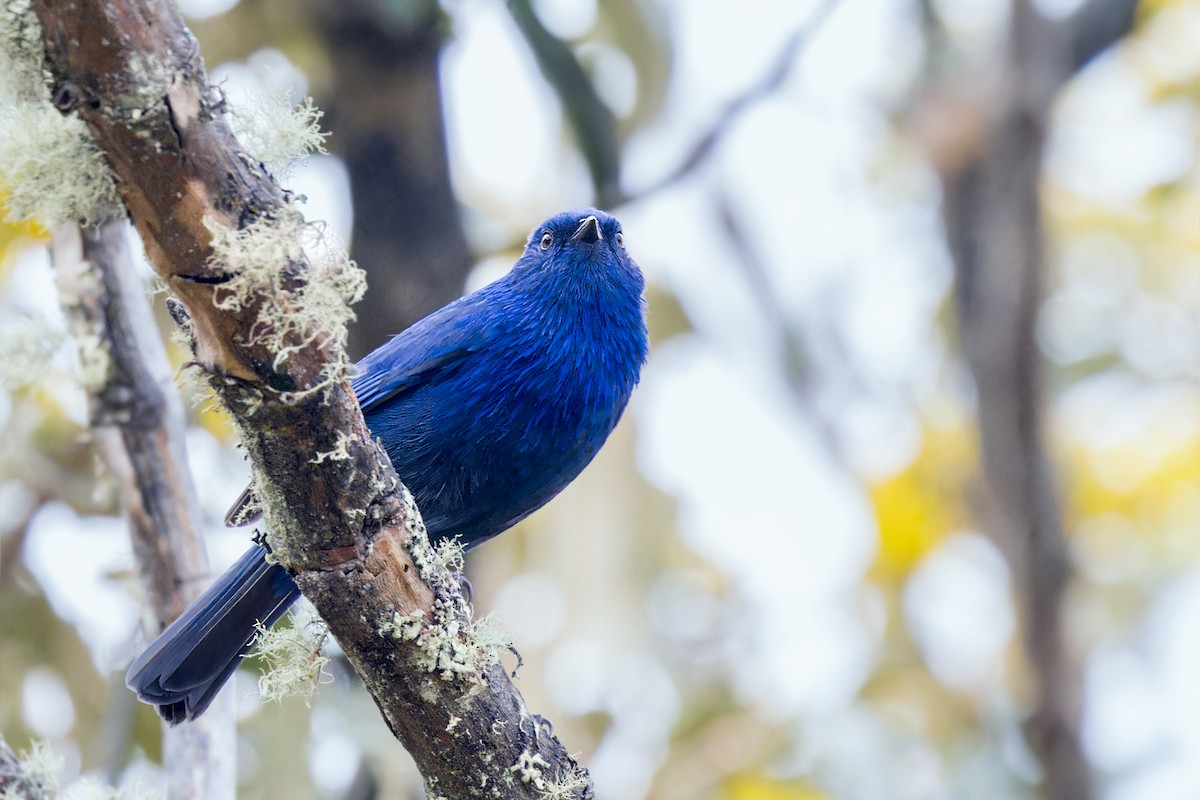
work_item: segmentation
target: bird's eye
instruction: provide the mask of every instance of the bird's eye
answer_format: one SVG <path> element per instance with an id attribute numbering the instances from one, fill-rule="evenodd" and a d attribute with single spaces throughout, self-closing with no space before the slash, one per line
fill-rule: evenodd
<path id="1" fill-rule="evenodd" d="M 617 245 L 623 248 L 624 247 L 623 234 L 622 232 L 617 232 L 615 238 Z"/>
<path id="2" fill-rule="evenodd" d="M 543 251 L 548 249 L 554 241 L 554 236 L 548 232 L 543 234 L 540 243 L 540 247 Z"/>

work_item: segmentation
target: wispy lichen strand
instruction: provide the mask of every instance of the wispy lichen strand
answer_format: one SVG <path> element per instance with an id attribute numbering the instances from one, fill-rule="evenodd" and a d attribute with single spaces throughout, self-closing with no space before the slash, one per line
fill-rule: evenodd
<path id="1" fill-rule="evenodd" d="M 236 313 L 255 307 L 256 317 L 244 344 L 265 347 L 273 353 L 276 370 L 291 356 L 325 336 L 330 338 L 332 359 L 324 368 L 321 381 L 300 390 L 296 395 L 307 395 L 343 378 L 349 365 L 344 354 L 346 326 L 354 317 L 350 305 L 361 298 L 366 288 L 365 275 L 330 238 L 321 224 L 306 223 L 299 211 L 287 206 L 274 216 L 259 220 L 239 230 L 210 219 L 205 221 L 212 233 L 213 267 L 230 277 L 214 295 L 214 303 L 219 309 Z M 307 269 L 302 280 L 291 277 L 291 272 L 307 260 Z"/>
<path id="2" fill-rule="evenodd" d="M 0 4 L 0 192 L 6 194 L 7 216 L 14 221 L 36 220 L 48 227 L 73 219 L 88 224 L 96 222 L 101 214 L 112 212 L 118 196 L 108 165 L 84 124 L 78 118 L 60 113 L 50 105 L 40 26 L 28 0 L 3 0 Z"/>
<path id="3" fill-rule="evenodd" d="M 77 117 L 63 115 L 47 104 L 20 102 L 0 109 L 0 188 L 7 192 L 8 217 L 15 221 L 36 220 L 50 228 L 70 219 L 92 225 L 116 207 L 117 191 L 106 161 L 84 125 Z"/>
<path id="4" fill-rule="evenodd" d="M 319 685 L 333 679 L 323 670 L 330 660 L 320 652 L 328 632 L 328 626 L 309 608 L 292 613 L 291 624 L 270 629 L 259 625 L 255 654 L 263 658 L 268 668 L 259 678 L 259 691 L 264 699 L 277 702 L 287 697 L 299 696 L 309 703 Z"/>
<path id="5" fill-rule="evenodd" d="M 290 163 L 314 153 L 325 153 L 324 141 L 328 134 L 320 130 L 320 123 L 323 113 L 308 96 L 300 104 L 293 106 L 288 93 L 262 93 L 254 95 L 247 103 L 230 103 L 229 119 L 239 142 L 251 156 L 265 165 L 267 169 L 278 176 L 286 173 Z"/>

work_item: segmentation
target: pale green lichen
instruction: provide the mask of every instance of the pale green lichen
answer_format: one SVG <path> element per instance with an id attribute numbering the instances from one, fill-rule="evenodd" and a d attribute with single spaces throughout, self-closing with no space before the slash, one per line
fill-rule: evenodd
<path id="1" fill-rule="evenodd" d="M 51 327 L 44 318 L 19 317 L 0 325 L 0 385 L 10 390 L 22 389 L 37 384 L 43 379 L 47 365 L 64 340 L 63 332 Z"/>
<path id="2" fill-rule="evenodd" d="M 521 753 L 516 764 L 509 767 L 506 777 L 513 776 L 536 789 L 540 800 L 566 800 L 577 795 L 580 791 L 587 787 L 589 782 L 585 774 L 575 767 L 559 775 L 550 775 L 551 766 L 540 754 L 526 750 Z"/>
<path id="3" fill-rule="evenodd" d="M 150 111 L 164 106 L 164 100 L 176 79 L 175 70 L 168 64 L 146 52 L 134 52 L 127 61 L 130 78 L 125 91 L 115 97 L 113 107 L 105 110 L 109 116 L 120 119 L 131 127 L 137 127 L 150 117 Z"/>
<path id="4" fill-rule="evenodd" d="M 42 740 L 35 740 L 29 748 L 18 753 L 13 783 L 0 798 L 8 800 L 10 795 L 18 800 L 35 793 L 39 795 L 52 796 L 58 791 L 59 777 L 64 765 L 63 758 L 51 749 L 48 743 Z"/>
<path id="5" fill-rule="evenodd" d="M 309 704 L 319 685 L 331 681 L 332 677 L 323 670 L 330 660 L 320 652 L 328 633 L 328 625 L 309 608 L 291 614 L 291 624 L 270 629 L 257 624 L 258 636 L 253 653 L 266 661 L 267 669 L 259 678 L 259 693 L 265 700 L 278 702 L 288 697 L 300 696 Z"/>
<path id="6" fill-rule="evenodd" d="M 378 632 L 382 636 L 403 641 L 412 641 L 418 638 L 425 623 L 425 611 L 418 609 L 410 614 L 404 615 L 394 611 L 391 618 L 384 621 L 380 626 Z"/>
<path id="7" fill-rule="evenodd" d="M 334 358 L 325 365 L 320 380 L 280 398 L 285 402 L 294 402 L 321 391 L 344 378 L 350 366 L 344 352 L 347 324 L 355 317 L 349 305 L 361 299 L 366 289 L 365 275 L 330 238 L 320 224 L 306 222 L 299 212 L 289 205 L 272 217 L 265 217 L 238 230 L 210 218 L 205 221 L 212 234 L 212 267 L 230 277 L 214 294 L 214 304 L 223 311 L 238 312 L 255 306 L 257 315 L 244 344 L 264 346 L 274 354 L 274 368 L 278 368 L 295 353 L 329 336 L 332 340 Z M 296 280 L 290 273 L 305 260 L 309 266 L 302 280 Z"/>
<path id="8" fill-rule="evenodd" d="M 531 784 L 539 790 L 545 787 L 542 768 L 549 769 L 550 765 L 540 754 L 526 750 L 521 753 L 516 764 L 509 767 L 509 772 L 513 773 L 520 779 L 522 783 Z"/>
<path id="9" fill-rule="evenodd" d="M 31 0 L 3 0 L 0 4 L 0 103 L 46 101 L 48 95 L 41 27 L 34 12 Z"/>
<path id="10" fill-rule="evenodd" d="M 448 681 L 474 674 L 499 661 L 498 648 L 508 642 L 508 638 L 500 632 L 491 615 L 475 621 L 454 618 L 441 621 L 429 621 L 421 609 L 406 615 L 395 612 L 379 626 L 379 634 L 399 641 L 414 642 L 418 645 L 411 656 L 416 667 L 423 671 L 436 674 Z"/>
<path id="11" fill-rule="evenodd" d="M 589 781 L 585 774 L 575 769 L 573 769 L 552 780 L 546 780 L 543 776 L 543 784 L 540 788 L 540 800 L 566 800 L 575 797 L 589 785 Z"/>
<path id="12" fill-rule="evenodd" d="M 437 557 L 443 568 L 452 573 L 462 574 L 465 566 L 465 552 L 459 537 L 440 540 L 434 547 Z"/>
<path id="13" fill-rule="evenodd" d="M 29 0 L 3 0 L 0 4 L 0 191 L 6 192 L 7 216 L 16 221 L 35 219 L 49 228 L 69 219 L 91 224 L 116 207 L 117 191 L 107 163 L 80 119 L 62 114 L 49 104 L 48 77 L 45 69 L 41 27 Z"/>
<path id="14" fill-rule="evenodd" d="M 112 360 L 107 343 L 98 336 L 94 335 L 77 335 L 76 340 L 79 363 L 78 379 L 82 387 L 90 392 L 100 391 L 107 384 L 111 372 Z"/>
<path id="15" fill-rule="evenodd" d="M 247 103 L 229 103 L 229 121 L 239 142 L 249 154 L 277 176 L 285 175 L 292 163 L 314 153 L 325 153 L 324 141 L 330 135 L 319 128 L 323 113 L 314 103 L 311 97 L 307 97 L 298 105 L 293 106 L 289 93 L 264 93 L 254 94 Z"/>
<path id="16" fill-rule="evenodd" d="M 64 116 L 47 104 L 19 103 L 0 110 L 0 187 L 7 191 L 8 217 L 16 221 L 37 220 L 50 228 L 70 219 L 92 225 L 117 207 L 117 191 L 106 161 L 82 121 L 73 116 Z"/>

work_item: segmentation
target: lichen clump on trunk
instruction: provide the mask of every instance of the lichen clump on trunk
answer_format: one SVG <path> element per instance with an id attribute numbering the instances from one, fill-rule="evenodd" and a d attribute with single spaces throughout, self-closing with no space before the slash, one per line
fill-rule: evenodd
<path id="1" fill-rule="evenodd" d="M 65 221 L 97 222 L 100 214 L 112 214 L 117 206 L 117 190 L 107 163 L 83 122 L 76 117 L 60 113 L 50 103 L 48 74 L 45 67 L 41 28 L 29 0 L 4 0 L 0 5 L 0 192 L 6 195 L 7 216 L 14 221 L 36 220 L 50 229 Z"/>
<path id="2" fill-rule="evenodd" d="M 238 230 L 210 218 L 205 221 L 212 234 L 212 267 L 227 277 L 214 294 L 214 304 L 221 310 L 237 313 L 255 307 L 256 315 L 244 345 L 264 347 L 273 354 L 273 369 L 279 369 L 294 354 L 316 343 L 333 345 L 328 349 L 332 359 L 322 368 L 322 379 L 283 398 L 285 402 L 300 400 L 344 378 L 349 366 L 344 350 L 347 324 L 355 317 L 349 305 L 360 300 L 366 289 L 365 273 L 352 262 L 340 247 L 331 245 L 321 226 L 306 222 L 298 211 L 287 205 L 272 216 L 262 218 Z"/>

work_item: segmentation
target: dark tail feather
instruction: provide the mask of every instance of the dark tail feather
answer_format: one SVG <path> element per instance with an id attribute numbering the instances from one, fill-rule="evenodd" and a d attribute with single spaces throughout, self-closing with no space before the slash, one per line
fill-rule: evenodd
<path id="1" fill-rule="evenodd" d="M 131 665 L 126 675 L 126 683 L 142 701 L 152 704 L 163 718 L 172 724 L 199 717 L 235 670 L 255 638 L 257 622 L 270 627 L 300 595 L 298 589 L 282 567 L 267 562 L 265 549 L 256 545 L 245 554 L 153 642 Z"/>

